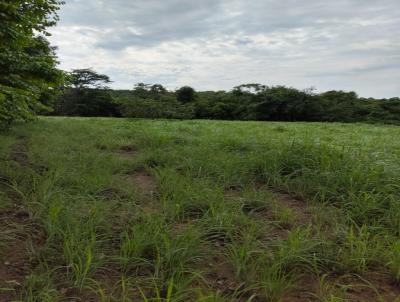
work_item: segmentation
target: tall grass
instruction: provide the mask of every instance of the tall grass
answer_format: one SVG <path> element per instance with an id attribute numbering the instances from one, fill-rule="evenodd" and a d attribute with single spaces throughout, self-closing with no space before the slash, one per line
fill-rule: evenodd
<path id="1" fill-rule="evenodd" d="M 2 248 L 17 243 L 20 238 L 30 238 L 32 247 L 24 257 L 33 259 L 34 266 L 17 292 L 26 301 L 64 301 L 70 299 L 112 301 L 280 301 L 293 293 L 313 290 L 305 287 L 303 279 L 320 280 L 320 292 L 311 293 L 321 301 L 346 301 L 346 293 L 339 293 L 329 278 L 323 276 L 354 274 L 367 278 L 371 272 L 378 272 L 399 283 L 400 197 L 400 141 L 392 139 L 400 135 L 398 127 L 355 124 L 327 124 L 196 121 L 187 121 L 43 118 L 27 127 L 22 124 L 9 134 L 0 136 L 0 218 L 16 205 L 28 213 L 28 218 L 12 218 L 18 233 L 7 224 L 0 224 Z M 137 194 L 142 189 L 127 176 L 143 168 L 150 173 L 158 189 L 152 196 Z M 297 212 L 302 209 L 283 202 L 274 191 L 294 197 L 311 211 L 312 215 Z M 19 163 L 12 154 L 13 145 L 27 143 L 27 163 Z M 125 146 L 134 147 L 138 154 L 123 157 L 115 152 Z"/>

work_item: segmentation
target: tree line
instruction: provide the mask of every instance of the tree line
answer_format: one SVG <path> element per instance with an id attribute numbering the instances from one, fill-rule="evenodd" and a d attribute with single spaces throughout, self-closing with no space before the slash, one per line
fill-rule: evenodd
<path id="1" fill-rule="evenodd" d="M 196 92 L 193 88 L 186 86 L 171 92 L 160 84 L 137 84 L 130 90 L 113 90 L 109 88 L 110 78 L 106 75 L 100 74 L 90 69 L 78 69 L 71 72 L 61 71 L 57 67 L 56 49 L 50 45 L 46 37 L 50 35 L 46 29 L 55 25 L 58 20 L 57 11 L 64 2 L 56 0 L 0 0 L 0 130 L 9 127 L 14 121 L 34 119 L 37 114 L 76 116 L 104 116 L 115 117 L 199 119 L 254 120 L 289 121 L 374 122 L 395 123 L 400 125 L 400 98 L 385 99 L 359 98 L 355 92 L 333 91 L 317 93 L 312 89 L 301 90 L 283 86 L 269 86 L 258 84 L 247 84 L 235 87 L 230 91 L 214 91 Z"/>
<path id="2" fill-rule="evenodd" d="M 379 122 L 400 124 L 400 98 L 381 99 L 367 98 L 361 98 L 355 92 L 331 91 L 316 93 L 314 89 L 301 90 L 283 86 L 269 86 L 258 84 L 246 84 L 235 87 L 230 91 L 209 91 L 197 92 L 191 87 L 187 86 L 171 91 L 159 84 L 137 84 L 130 90 L 111 90 L 107 85 L 111 82 L 108 76 L 97 73 L 89 69 L 79 69 L 70 73 L 70 85 L 65 86 L 55 100 L 53 115 L 72 116 L 98 116 L 144 118 L 204 119 L 245 120 L 278 121 L 315 121 L 338 122 Z"/>

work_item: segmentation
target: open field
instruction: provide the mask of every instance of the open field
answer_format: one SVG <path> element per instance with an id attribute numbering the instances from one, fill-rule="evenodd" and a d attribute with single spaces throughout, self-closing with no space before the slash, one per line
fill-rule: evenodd
<path id="1" fill-rule="evenodd" d="M 16 126 L 10 133 L 0 135 L 0 301 L 169 301 L 222 301 L 330 301 L 400 301 L 400 127 L 349 124 L 136 120 L 91 118 L 42 118 L 35 123 Z"/>

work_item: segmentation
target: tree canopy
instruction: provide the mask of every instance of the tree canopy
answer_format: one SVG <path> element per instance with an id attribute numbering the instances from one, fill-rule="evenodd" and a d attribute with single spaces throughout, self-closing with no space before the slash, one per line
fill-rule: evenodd
<path id="1" fill-rule="evenodd" d="M 27 120 L 32 118 L 37 111 L 43 110 L 45 106 L 40 100 L 43 93 L 59 85 L 63 78 L 63 73 L 56 68 L 57 63 L 54 48 L 50 46 L 46 38 L 49 34 L 47 28 L 54 25 L 58 19 L 56 12 L 63 1 L 53 0 L 0 0 L 0 14 L 1 18 L 0 27 L 0 128 L 8 127 L 15 119 Z"/>
<path id="2" fill-rule="evenodd" d="M 94 79 L 99 82 L 90 82 L 90 85 L 70 85 L 61 95 L 56 103 L 55 114 L 60 115 L 85 116 L 117 116 L 140 118 L 211 119 L 241 120 L 285 121 L 364 122 L 374 122 L 400 124 L 400 98 L 383 99 L 361 98 L 354 92 L 338 91 L 330 91 L 318 93 L 312 88 L 301 90 L 292 87 L 278 86 L 270 86 L 254 83 L 246 84 L 235 87 L 230 91 L 209 91 L 197 92 L 189 86 L 184 86 L 175 91 L 171 91 L 159 84 L 137 83 L 132 90 L 118 90 L 104 89 L 105 85 L 110 80 L 107 76 L 98 74 L 92 69 L 90 79 Z M 80 75 L 83 73 L 75 71 L 71 74 Z"/>
<path id="3" fill-rule="evenodd" d="M 68 72 L 67 80 L 57 101 L 54 107 L 54 112 L 58 115 L 81 116 L 119 116 L 118 110 L 107 84 L 111 83 L 110 79 L 107 75 L 99 73 L 91 69 L 76 69 L 69 73 Z"/>
<path id="4" fill-rule="evenodd" d="M 195 91 L 192 87 L 188 86 L 183 86 L 176 91 L 177 100 L 181 103 L 189 103 L 195 101 L 196 92 Z"/>
<path id="5" fill-rule="evenodd" d="M 98 73 L 90 69 L 74 69 L 70 74 L 70 82 L 75 89 L 84 89 L 89 88 L 104 89 L 108 88 L 107 84 L 111 83 L 110 79 L 107 75 Z"/>

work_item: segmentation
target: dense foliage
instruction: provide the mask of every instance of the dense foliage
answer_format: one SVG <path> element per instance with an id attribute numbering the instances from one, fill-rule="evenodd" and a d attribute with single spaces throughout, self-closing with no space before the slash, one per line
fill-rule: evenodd
<path id="1" fill-rule="evenodd" d="M 57 20 L 56 12 L 62 2 L 55 0 L 0 0 L 0 15 L 1 19 L 0 26 L 0 128 L 8 127 L 14 120 L 19 119 L 27 120 L 34 116 L 34 113 L 44 108 L 44 104 L 40 101 L 43 94 L 53 87 L 60 84 L 62 73 L 56 69 L 56 61 L 54 50 L 44 36 L 48 35 L 46 28 L 55 24 Z"/>
<path id="2" fill-rule="evenodd" d="M 119 116 L 119 110 L 111 95 L 110 91 L 107 85 L 111 82 L 108 76 L 103 74 L 99 74 L 89 69 L 77 69 L 69 73 L 67 77 L 66 85 L 62 88 L 62 92 L 61 96 L 56 103 L 54 107 L 54 113 L 58 115 L 79 116 Z"/>
<path id="3" fill-rule="evenodd" d="M 361 98 L 354 92 L 332 91 L 317 94 L 313 89 L 303 90 L 282 86 L 268 86 L 257 84 L 247 84 L 236 87 L 231 91 L 216 91 L 196 92 L 193 88 L 185 86 L 175 91 L 169 91 L 160 84 L 151 85 L 140 83 L 135 86 L 133 90 L 112 90 L 100 88 L 99 84 L 92 83 L 92 87 L 70 87 L 60 98 L 56 107 L 56 114 L 61 115 L 86 116 L 119 116 L 141 118 L 212 119 L 235 120 L 308 121 L 347 122 L 371 122 L 400 123 L 400 98 L 385 99 Z M 92 71 L 92 78 L 101 81 L 101 76 Z"/>

